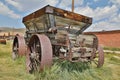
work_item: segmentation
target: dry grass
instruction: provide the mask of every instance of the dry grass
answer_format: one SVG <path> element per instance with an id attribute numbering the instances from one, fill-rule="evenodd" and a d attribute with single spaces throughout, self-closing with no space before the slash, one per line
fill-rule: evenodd
<path id="1" fill-rule="evenodd" d="M 76 63 L 71 63 L 67 61 L 59 62 L 60 61 L 55 61 L 54 65 L 50 68 L 52 69 L 46 69 L 43 73 L 37 74 L 37 79 L 35 80 L 120 80 L 120 68 L 119 70 L 120 66 L 120 60 L 116 59 L 117 58 L 113 59 L 113 54 L 107 54 L 105 55 L 106 57 L 104 66 L 100 68 L 96 68 L 96 65 L 92 64 Z M 114 56 L 118 56 L 120 55 L 116 55 Z"/>
<path id="2" fill-rule="evenodd" d="M 58 60 L 55 60 L 53 66 L 51 68 L 47 69 L 44 70 L 44 72 L 35 74 L 35 75 L 27 73 L 25 67 L 25 57 L 20 58 L 15 61 L 12 60 L 11 55 L 11 42 L 7 42 L 7 45 L 4 45 L 0 44 L 0 80 L 120 80 L 120 62 L 120 58 L 119 60 L 120 54 L 105 54 L 105 63 L 103 67 L 101 68 L 95 68 L 97 67 L 93 64 L 73 63 L 67 62 L 69 61 L 64 61 L 62 62 Z"/>
<path id="3" fill-rule="evenodd" d="M 29 75 L 31 74 L 26 73 L 25 66 L 25 58 L 23 57 L 24 58 L 20 58 L 15 61 L 12 60 L 11 55 L 11 45 L 12 43 L 11 42 L 7 42 L 7 45 L 4 45 L 0 44 L 0 80 L 34 80 L 34 75 Z"/>

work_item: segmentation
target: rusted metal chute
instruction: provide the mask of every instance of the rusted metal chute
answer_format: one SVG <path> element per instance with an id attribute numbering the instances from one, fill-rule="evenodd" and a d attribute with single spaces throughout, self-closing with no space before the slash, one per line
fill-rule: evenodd
<path id="1" fill-rule="evenodd" d="M 17 57 L 25 55 L 26 51 L 26 45 L 24 37 L 19 35 L 16 35 L 13 41 L 12 50 L 12 58 L 15 60 Z"/>
<path id="2" fill-rule="evenodd" d="M 52 52 L 53 54 L 52 50 L 52 46 L 50 41 L 48 37 L 45 35 L 35 34 L 37 35 L 33 35 L 30 39 L 27 50 L 27 55 L 26 60 L 27 58 L 26 63 L 27 67 L 27 71 L 31 73 L 34 71 L 38 71 L 39 72 L 40 70 L 44 70 L 42 69 L 47 66 L 48 67 L 50 67 L 52 63 L 52 56 L 53 58 Z"/>

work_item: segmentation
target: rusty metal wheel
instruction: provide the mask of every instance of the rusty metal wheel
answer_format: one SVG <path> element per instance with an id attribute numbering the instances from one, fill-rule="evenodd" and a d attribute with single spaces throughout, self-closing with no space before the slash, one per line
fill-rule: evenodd
<path id="1" fill-rule="evenodd" d="M 31 73 L 35 72 L 39 72 L 39 71 L 43 70 L 44 67 L 50 67 L 52 63 L 52 46 L 50 41 L 48 37 L 44 35 L 35 34 L 37 35 L 33 35 L 30 40 L 28 45 L 27 52 L 26 58 L 27 56 L 26 61 L 27 71 Z"/>
<path id="2" fill-rule="evenodd" d="M 25 55 L 26 50 L 26 46 L 25 41 L 23 36 L 21 36 L 17 35 L 17 37 L 16 35 L 13 41 L 12 52 L 12 58 L 15 60 L 18 56 L 22 56 Z"/>
<path id="3" fill-rule="evenodd" d="M 103 48 L 100 46 L 98 46 L 98 52 L 96 54 L 95 59 L 93 59 L 93 61 L 97 66 L 98 68 L 103 66 L 104 62 L 104 55 Z"/>

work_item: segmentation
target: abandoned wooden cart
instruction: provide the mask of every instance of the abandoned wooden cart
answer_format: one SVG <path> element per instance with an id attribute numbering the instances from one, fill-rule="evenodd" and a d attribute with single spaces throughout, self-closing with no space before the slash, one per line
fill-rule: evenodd
<path id="1" fill-rule="evenodd" d="M 94 35 L 87 35 L 83 34 L 83 31 L 89 27 L 92 23 L 92 18 L 82 15 L 72 12 L 57 8 L 48 5 L 43 8 L 38 10 L 23 18 L 23 23 L 25 24 L 26 28 L 25 36 L 24 37 L 22 36 L 16 35 L 13 42 L 13 58 L 15 58 L 18 56 L 26 55 L 26 61 L 27 69 L 29 72 L 38 71 L 42 70 L 46 65 L 48 67 L 52 65 L 53 59 L 55 57 L 60 58 L 58 59 L 68 60 L 72 62 L 89 62 L 94 61 L 97 65 L 97 67 L 101 67 L 103 65 L 104 61 L 104 55 L 103 50 L 99 45 L 97 37 Z"/>

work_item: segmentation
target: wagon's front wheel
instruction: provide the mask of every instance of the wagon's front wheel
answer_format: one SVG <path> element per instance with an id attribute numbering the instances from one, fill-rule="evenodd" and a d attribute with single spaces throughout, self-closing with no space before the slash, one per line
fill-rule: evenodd
<path id="1" fill-rule="evenodd" d="M 104 62 L 104 52 L 102 47 L 100 46 L 98 46 L 98 52 L 96 54 L 95 59 L 93 59 L 93 61 L 97 66 L 98 68 L 103 66 Z"/>
<path id="2" fill-rule="evenodd" d="M 28 45 L 27 52 L 26 64 L 27 66 L 27 71 L 31 73 L 36 72 L 40 72 L 38 71 L 43 70 L 44 67 L 50 67 L 52 63 L 52 48 L 51 43 L 48 37 L 44 35 L 35 34 L 37 35 L 33 35 L 30 40 Z"/>

